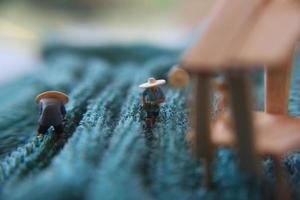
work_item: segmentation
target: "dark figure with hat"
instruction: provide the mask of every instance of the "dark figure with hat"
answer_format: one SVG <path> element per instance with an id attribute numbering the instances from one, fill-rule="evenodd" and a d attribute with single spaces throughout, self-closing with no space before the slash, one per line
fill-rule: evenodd
<path id="1" fill-rule="evenodd" d="M 53 126 L 56 134 L 57 139 L 63 139 L 64 137 L 63 119 L 66 113 L 66 110 L 64 105 L 68 102 L 68 96 L 65 94 L 61 92 L 55 91 L 47 91 L 38 95 L 35 100 L 38 105 L 39 103 L 40 116 L 39 121 L 38 136 L 39 138 L 43 137 L 51 126 Z"/>
<path id="2" fill-rule="evenodd" d="M 145 90 L 142 95 L 142 106 L 144 110 L 145 110 L 147 115 L 146 118 L 146 122 L 147 128 L 151 128 L 155 123 L 160 111 L 159 105 L 165 101 L 165 97 L 163 91 L 157 86 L 165 84 L 167 82 L 164 80 L 156 80 L 156 79 L 152 77 L 147 80 L 149 81 L 138 86 L 141 88 L 144 88 Z"/>

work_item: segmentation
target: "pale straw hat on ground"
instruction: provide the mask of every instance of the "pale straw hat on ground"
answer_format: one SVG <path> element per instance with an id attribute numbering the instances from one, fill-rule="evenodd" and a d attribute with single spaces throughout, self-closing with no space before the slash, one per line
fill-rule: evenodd
<path id="1" fill-rule="evenodd" d="M 177 88 L 183 88 L 187 86 L 189 82 L 190 78 L 188 73 L 183 69 L 176 65 L 170 70 L 170 71 L 168 75 L 168 82 L 172 87 Z"/>
<path id="2" fill-rule="evenodd" d="M 49 98 L 53 98 L 60 99 L 64 104 L 68 103 L 69 99 L 67 95 L 62 92 L 56 91 L 47 91 L 45 92 L 44 92 L 40 94 L 35 98 L 35 102 L 38 103 L 39 103 L 41 99 Z"/>
<path id="3" fill-rule="evenodd" d="M 150 77 L 152 78 L 149 78 L 147 82 L 139 85 L 140 88 L 149 88 L 165 84 L 166 82 L 166 81 L 162 79 L 158 80 L 154 79 L 156 78 Z"/>

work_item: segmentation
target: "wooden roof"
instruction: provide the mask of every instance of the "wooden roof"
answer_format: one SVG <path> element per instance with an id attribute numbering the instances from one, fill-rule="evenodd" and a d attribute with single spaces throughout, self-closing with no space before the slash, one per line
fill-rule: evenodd
<path id="1" fill-rule="evenodd" d="M 260 64 L 272 65 L 277 65 L 283 62 L 286 58 L 290 56 L 290 52 L 294 50 L 295 44 L 298 40 L 300 36 L 300 0 L 276 0 L 271 2 L 265 9 L 262 13 L 253 29 L 245 41 L 242 48 L 238 51 L 236 56 L 240 63 L 253 65 Z"/>
<path id="2" fill-rule="evenodd" d="M 299 5 L 300 1 L 296 0 L 253 0 L 249 1 L 239 0 L 219 0 L 209 16 L 208 15 L 206 26 L 198 41 L 185 52 L 182 58 L 182 63 L 187 69 L 192 71 L 207 70 L 215 70 L 234 66 L 251 67 L 256 64 L 266 64 L 278 62 L 285 56 L 300 36 L 300 9 Z"/>
<path id="3" fill-rule="evenodd" d="M 258 152 L 263 155 L 277 155 L 281 156 L 285 154 L 289 153 L 293 151 L 300 150 L 300 118 L 283 115 L 268 114 L 261 112 L 254 112 L 255 146 Z M 219 145 L 232 146 L 236 144 L 235 137 L 233 132 L 228 124 L 224 124 L 224 120 L 220 120 L 213 123 L 212 136 L 212 143 Z"/>

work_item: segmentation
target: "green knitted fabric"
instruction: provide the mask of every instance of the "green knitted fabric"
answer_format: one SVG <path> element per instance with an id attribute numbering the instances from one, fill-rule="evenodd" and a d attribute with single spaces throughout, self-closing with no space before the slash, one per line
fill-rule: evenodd
<path id="1" fill-rule="evenodd" d="M 60 45 L 53 45 L 45 48 L 43 52 L 45 63 L 38 71 L 1 87 L 0 96 L 0 199 L 12 200 L 21 199 L 99 199 L 108 200 L 181 199 L 274 199 L 274 169 L 270 159 L 265 159 L 262 163 L 265 172 L 263 177 L 254 177 L 239 170 L 235 151 L 223 148 L 217 149 L 213 169 L 214 188 L 210 190 L 202 186 L 203 168 L 191 155 L 185 140 L 185 134 L 188 128 L 188 109 L 186 105 L 188 89 L 172 89 L 167 85 L 163 87 L 166 97 L 166 103 L 162 105 L 159 118 L 152 131 L 145 131 L 140 100 L 141 89 L 137 85 L 146 81 L 148 77 L 165 78 L 169 70 L 178 60 L 180 51 L 163 49 L 144 45 L 131 46 L 75 47 Z M 68 142 L 64 145 L 54 139 L 53 130 L 49 130 L 49 134 L 40 141 L 36 137 L 38 111 L 34 101 L 35 95 L 46 90 L 59 90 L 69 94 L 70 100 L 66 107 L 67 113 L 64 123 Z M 300 153 L 294 153 L 285 158 L 286 173 L 295 199 L 300 198 Z M 300 114 L 299 100 L 300 96 L 299 84 L 300 78 L 300 59 L 297 59 L 294 67 L 290 101 L 290 113 L 294 115 Z M 255 90 L 259 97 L 258 105 L 262 110 L 262 72 L 255 72 L 254 79 L 257 86 Z"/>

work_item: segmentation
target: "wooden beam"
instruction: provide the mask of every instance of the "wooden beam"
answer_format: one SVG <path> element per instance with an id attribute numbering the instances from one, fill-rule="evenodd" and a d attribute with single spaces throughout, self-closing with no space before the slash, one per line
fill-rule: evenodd
<path id="1" fill-rule="evenodd" d="M 254 132 L 252 116 L 251 109 L 252 105 L 251 98 L 250 86 L 248 78 L 246 71 L 236 71 L 232 70 L 227 72 L 227 76 L 230 96 L 230 105 L 232 112 L 234 130 L 235 130 L 237 141 L 237 149 L 239 153 L 241 169 L 257 175 L 260 173 L 258 162 L 258 158 L 256 154 L 254 143 Z"/>
<path id="2" fill-rule="evenodd" d="M 288 113 L 288 102 L 290 87 L 291 72 L 293 63 L 294 55 L 294 47 L 293 49 L 289 55 L 285 60 L 285 61 L 275 67 L 265 69 L 265 110 L 267 113 L 274 114 L 280 114 L 287 115 Z"/>
<path id="3" fill-rule="evenodd" d="M 202 160 L 204 165 L 204 184 L 208 187 L 212 187 L 212 174 L 211 163 L 213 159 L 213 152 L 212 148 L 213 148 L 210 137 L 210 111 L 211 107 L 210 102 L 211 98 L 210 89 L 211 91 L 210 84 L 210 75 L 205 73 L 197 73 L 195 79 L 195 92 L 196 96 L 195 103 L 195 145 L 196 155 L 199 160 Z"/>
<path id="4" fill-rule="evenodd" d="M 275 198 L 279 200 L 283 200 L 281 199 L 287 200 L 291 200 L 291 195 L 290 197 L 291 192 L 290 192 L 288 184 L 286 179 L 285 178 L 284 166 L 281 160 L 281 157 L 279 156 L 273 156 L 275 155 L 271 156 L 271 157 L 273 161 L 274 168 L 276 180 L 276 188 L 277 194 Z"/>

